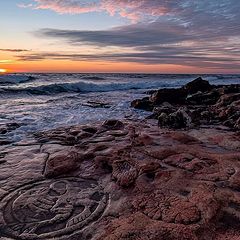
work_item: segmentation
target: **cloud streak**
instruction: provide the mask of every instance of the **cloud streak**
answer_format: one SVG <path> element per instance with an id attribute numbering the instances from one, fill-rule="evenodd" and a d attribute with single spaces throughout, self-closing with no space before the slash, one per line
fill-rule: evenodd
<path id="1" fill-rule="evenodd" d="M 31 50 L 23 49 L 0 49 L 0 51 L 5 52 L 11 52 L 15 53 L 22 52 L 27 52 Z"/>
<path id="2" fill-rule="evenodd" d="M 85 44 L 101 46 L 105 46 L 132 47 L 165 44 L 179 43 L 186 40 L 190 40 L 193 38 L 186 32 L 184 32 L 184 27 L 173 24 L 167 23 L 158 22 L 154 22 L 149 24 L 136 24 L 99 31 L 92 31 L 70 30 L 48 29 L 42 29 L 37 32 L 41 37 L 47 37 L 59 39 L 64 39 L 70 43 L 75 44 Z"/>
<path id="3" fill-rule="evenodd" d="M 136 21 L 144 15 L 154 16 L 158 16 L 166 13 L 167 9 L 166 8 L 168 4 L 164 3 L 165 1 L 160 5 L 158 0 L 137 0 L 139 1 L 133 0 L 74 0 L 33 0 L 28 4 L 21 3 L 17 5 L 23 8 L 44 9 L 48 9 L 56 12 L 62 14 L 78 14 L 90 12 L 100 11 L 104 11 L 112 15 L 118 14 L 123 17 L 126 17 L 132 20 Z"/>
<path id="4" fill-rule="evenodd" d="M 122 0 L 31 0 L 29 4 L 19 4 L 20 7 L 30 7 L 36 9 L 49 9 L 61 14 L 65 14 L 69 13 L 74 14 L 78 14 L 97 11 L 105 11 L 112 15 L 119 14 L 123 17 L 126 17 L 132 19 L 139 19 L 148 16 L 157 17 L 165 15 L 173 18 L 180 19 L 184 22 L 189 18 L 189 15 L 195 14 L 196 18 L 204 20 L 204 15 L 206 14 L 214 19 L 218 15 L 224 18 L 232 19 L 239 12 L 238 8 L 240 4 L 238 0 L 201 0 L 203 1 L 195 0 Z"/>
<path id="5" fill-rule="evenodd" d="M 81 13 L 99 11 L 104 11 L 112 15 L 119 15 L 134 21 L 127 25 L 98 31 L 59 29 L 53 29 L 47 28 L 38 30 L 35 34 L 42 37 L 54 39 L 65 42 L 77 48 L 78 46 L 97 47 L 104 49 L 104 53 L 92 55 L 62 53 L 64 54 L 43 53 L 29 54 L 21 55 L 19 58 L 25 61 L 34 60 L 39 60 L 48 57 L 53 59 L 88 60 L 96 60 L 133 62 L 149 64 L 159 64 L 163 63 L 214 68 L 219 68 L 240 69 L 240 24 L 240 0 L 234 0 L 161 0 L 91 0 L 85 1 L 81 0 L 34 0 L 31 4 L 35 3 L 34 9 L 50 9 L 59 13 Z M 123 53 L 112 53 L 107 50 L 112 47 L 122 50 Z"/>
<path id="6" fill-rule="evenodd" d="M 191 66 L 203 68 L 218 68 L 239 69 L 240 64 L 240 60 L 237 54 L 228 55 L 223 58 L 217 50 L 210 55 L 206 55 L 202 53 L 202 49 L 189 48 L 181 47 L 173 49 L 173 48 L 166 47 L 160 50 L 162 51 L 144 51 L 125 53 L 116 53 L 112 52 L 97 54 L 78 54 L 70 52 L 68 53 L 64 52 L 60 53 L 47 52 L 37 53 L 33 53 L 26 55 L 19 55 L 18 57 L 20 61 L 29 61 L 54 60 L 60 60 L 83 61 L 95 61 L 120 62 L 124 62 L 156 65 L 157 64 L 170 64 L 187 66 Z M 198 51 L 198 54 L 195 53 Z"/>

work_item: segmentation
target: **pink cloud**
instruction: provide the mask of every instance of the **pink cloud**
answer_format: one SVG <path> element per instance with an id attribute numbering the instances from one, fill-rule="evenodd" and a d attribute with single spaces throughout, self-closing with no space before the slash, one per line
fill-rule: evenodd
<path id="1" fill-rule="evenodd" d="M 168 10 L 166 2 L 161 2 L 158 0 L 124 0 L 73 0 L 32 0 L 34 3 L 26 5 L 24 4 L 20 4 L 17 6 L 27 8 L 28 7 L 36 9 L 49 9 L 61 14 L 78 14 L 97 11 L 104 11 L 108 12 L 111 16 L 118 14 L 123 17 L 131 20 L 135 22 L 144 17 L 150 16 L 155 17 L 165 14 L 169 11 Z"/>
<path id="2" fill-rule="evenodd" d="M 35 9 L 49 9 L 61 14 L 77 14 L 90 12 L 97 11 L 98 5 L 94 2 L 86 1 L 66 0 L 34 0 L 35 4 L 30 4 L 32 5 L 28 7 L 31 7 Z"/>

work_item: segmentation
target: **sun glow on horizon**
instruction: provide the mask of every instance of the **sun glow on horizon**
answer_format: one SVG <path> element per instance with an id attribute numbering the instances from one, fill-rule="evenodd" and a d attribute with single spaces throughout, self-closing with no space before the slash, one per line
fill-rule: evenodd
<path id="1" fill-rule="evenodd" d="M 0 69 L 0 74 L 6 73 L 7 71 L 7 69 Z"/>

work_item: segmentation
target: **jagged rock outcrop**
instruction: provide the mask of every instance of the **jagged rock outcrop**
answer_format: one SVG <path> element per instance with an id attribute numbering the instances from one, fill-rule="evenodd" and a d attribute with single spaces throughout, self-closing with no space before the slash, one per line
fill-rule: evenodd
<path id="1" fill-rule="evenodd" d="M 161 89 L 151 93 L 151 97 L 146 97 L 142 100 L 138 99 L 132 103 L 132 107 L 139 108 L 144 110 L 153 111 L 153 113 L 149 118 L 159 119 L 159 126 L 171 128 L 185 128 L 191 126 L 196 126 L 202 124 L 211 124 L 222 123 L 239 131 L 240 113 L 240 85 L 234 85 L 218 86 L 210 85 L 209 82 L 200 78 L 198 78 L 193 81 L 180 88 L 172 89 Z M 184 107 L 189 119 L 191 118 L 191 124 L 183 124 L 183 117 L 180 117 L 179 109 Z M 180 121 L 177 123 L 177 118 Z"/>
<path id="2" fill-rule="evenodd" d="M 204 92 L 211 91 L 213 88 L 213 86 L 209 84 L 209 82 L 205 80 L 204 80 L 200 77 L 198 77 L 198 78 L 192 81 L 185 85 L 182 89 L 184 89 L 188 94 L 192 94 L 196 93 L 200 91 L 200 92 Z"/>
<path id="3" fill-rule="evenodd" d="M 191 126 L 192 122 L 192 120 L 185 110 L 180 108 L 176 112 L 169 114 L 162 112 L 158 118 L 158 123 L 159 127 L 166 127 L 176 129 L 187 128 Z"/>

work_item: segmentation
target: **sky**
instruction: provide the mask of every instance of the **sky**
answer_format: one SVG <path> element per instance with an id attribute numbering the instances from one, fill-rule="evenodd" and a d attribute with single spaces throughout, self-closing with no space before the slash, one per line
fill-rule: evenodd
<path id="1" fill-rule="evenodd" d="M 117 72 L 172 73 L 240 73 L 240 0 L 234 0 L 92 0 L 0 0 L 0 69 L 10 72 Z"/>

